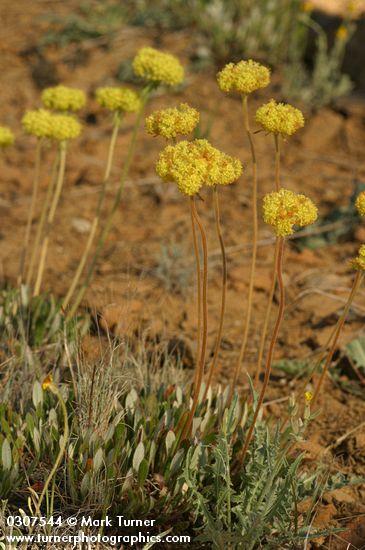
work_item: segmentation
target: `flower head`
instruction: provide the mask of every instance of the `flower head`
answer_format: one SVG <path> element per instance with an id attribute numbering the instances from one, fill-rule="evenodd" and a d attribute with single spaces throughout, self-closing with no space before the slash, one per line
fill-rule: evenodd
<path id="1" fill-rule="evenodd" d="M 156 111 L 145 119 L 145 126 L 148 133 L 155 136 L 161 136 L 170 139 L 175 137 L 179 134 L 184 135 L 191 133 L 198 124 L 200 116 L 198 111 L 187 104 L 183 103 L 179 107 L 173 108 L 169 108 L 162 110 Z"/>
<path id="2" fill-rule="evenodd" d="M 52 115 L 49 111 L 42 109 L 31 111 L 26 112 L 22 119 L 22 125 L 25 131 L 29 134 L 35 135 L 40 138 L 45 137 L 50 137 L 50 135 L 52 124 Z"/>
<path id="3" fill-rule="evenodd" d="M 303 1 L 302 5 L 301 6 L 301 10 L 304 12 L 309 13 L 313 11 L 314 9 L 314 7 L 313 2 L 309 1 Z"/>
<path id="4" fill-rule="evenodd" d="M 11 129 L 10 129 L 6 127 L 0 127 L 0 147 L 4 148 L 9 146 L 13 144 L 15 139 L 15 137 Z"/>
<path id="5" fill-rule="evenodd" d="M 139 95 L 132 90 L 124 87 L 103 87 L 96 90 L 96 99 L 99 104 L 111 111 L 128 112 L 136 112 L 140 110 L 141 102 Z"/>
<path id="6" fill-rule="evenodd" d="M 236 64 L 232 63 L 227 64 L 217 75 L 218 83 L 221 90 L 225 92 L 237 92 L 245 95 L 249 94 L 258 89 L 268 86 L 270 79 L 270 70 L 261 64 L 250 59 L 246 61 L 243 60 Z"/>
<path id="7" fill-rule="evenodd" d="M 312 400 L 314 396 L 313 392 L 309 391 L 306 391 L 304 394 L 304 398 L 307 403 L 310 403 Z"/>
<path id="8" fill-rule="evenodd" d="M 57 141 L 64 141 L 77 138 L 81 132 L 81 125 L 74 117 L 67 115 L 56 114 L 52 115 L 50 132 L 48 137 Z"/>
<path id="9" fill-rule="evenodd" d="M 136 75 L 143 78 L 143 79 L 157 83 L 163 83 L 172 86 L 178 85 L 184 80 L 184 69 L 179 60 L 174 56 L 168 53 L 162 52 L 150 47 L 144 47 L 139 50 L 133 61 L 133 69 Z"/>
<path id="10" fill-rule="evenodd" d="M 42 92 L 42 103 L 48 108 L 63 111 L 76 111 L 84 107 L 86 100 L 86 95 L 82 90 L 61 85 L 47 88 Z"/>
<path id="11" fill-rule="evenodd" d="M 355 206 L 358 212 L 361 216 L 364 216 L 365 214 L 365 191 L 363 191 L 358 194 L 358 195 L 355 202 Z"/>
<path id="12" fill-rule="evenodd" d="M 272 98 L 269 102 L 259 107 L 256 113 L 256 122 L 260 124 L 266 131 L 284 136 L 289 136 L 295 133 L 296 131 L 304 126 L 304 116 L 300 110 L 288 104 L 278 103 Z"/>
<path id="13" fill-rule="evenodd" d="M 263 207 L 263 215 L 265 223 L 273 226 L 275 232 L 278 237 L 284 237 L 293 234 L 295 225 L 302 227 L 312 224 L 316 221 L 318 214 L 317 208 L 309 198 L 304 195 L 295 193 L 286 189 L 282 189 L 279 191 L 272 192 L 264 196 Z"/>
<path id="14" fill-rule="evenodd" d="M 365 271 L 365 245 L 361 245 L 358 252 L 358 256 L 353 260 L 351 262 L 352 267 L 357 270 Z"/>
<path id="15" fill-rule="evenodd" d="M 174 146 L 168 145 L 161 153 L 159 159 L 156 165 L 156 171 L 161 178 L 165 181 L 174 181 L 181 192 L 189 196 L 196 194 L 204 184 L 209 185 L 228 184 L 238 179 L 242 171 L 242 165 L 238 160 L 228 156 L 211 146 L 207 140 L 195 140 L 191 142 L 183 141 Z"/>

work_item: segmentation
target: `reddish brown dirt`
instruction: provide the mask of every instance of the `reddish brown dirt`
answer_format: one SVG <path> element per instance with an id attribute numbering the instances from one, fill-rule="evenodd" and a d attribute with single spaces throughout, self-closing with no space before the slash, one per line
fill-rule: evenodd
<path id="1" fill-rule="evenodd" d="M 154 163 L 164 143 L 161 139 L 150 137 L 141 129 L 138 149 L 115 222 L 84 303 L 101 313 L 105 324 L 119 335 L 131 334 L 137 326 L 166 338 L 181 338 L 194 349 L 196 325 L 192 247 L 188 201 L 171 185 L 161 184 L 154 172 Z M 34 155 L 34 140 L 22 134 L 20 120 L 24 110 L 40 106 L 40 94 L 32 76 L 39 68 L 39 60 L 32 50 L 48 23 L 38 18 L 56 7 L 54 3 L 5 2 L 0 7 L 3 24 L 0 38 L 1 100 L 1 123 L 11 126 L 17 134 L 16 146 L 1 158 L 1 275 L 3 280 L 16 281 L 21 246 L 30 200 Z M 243 130 L 238 98 L 224 96 L 217 87 L 213 74 L 190 74 L 183 92 L 160 95 L 152 100 L 148 110 L 187 101 L 202 111 L 203 127 L 213 115 L 211 142 L 244 162 L 245 172 L 239 183 L 221 191 L 222 216 L 229 263 L 227 310 L 219 382 L 228 382 L 238 356 L 247 294 L 251 243 L 250 155 Z M 341 101 L 341 113 L 326 109 L 314 114 L 307 111 L 306 128 L 283 145 L 282 184 L 298 192 L 304 192 L 317 202 L 321 215 L 340 205 L 346 205 L 357 181 L 364 181 L 365 104 L 361 100 L 348 99 Z M 365 237 L 365 226 L 359 222 L 353 241 L 300 252 L 291 242 L 286 248 L 284 269 L 287 300 L 285 319 L 280 335 L 276 358 L 311 358 L 327 340 L 349 291 L 353 275 L 348 263 Z M 87 238 L 80 222 L 91 221 L 94 213 L 107 150 L 110 127 L 108 116 L 91 100 L 81 116 L 85 123 L 82 137 L 70 145 L 65 187 L 57 216 L 57 227 L 53 234 L 43 289 L 61 296 L 66 292 Z M 110 51 L 92 41 L 59 49 L 49 47 L 44 53 L 49 64 L 44 77 L 82 88 L 91 96 L 97 86 L 111 83 L 121 61 L 132 56 L 141 45 L 152 44 L 172 50 L 187 62 L 192 52 L 188 32 L 156 37 L 141 30 L 125 28 L 119 32 Z M 363 430 L 350 435 L 342 444 L 325 453 L 325 448 L 362 421 L 365 413 L 364 400 L 333 386 L 329 380 L 320 401 L 322 413 L 313 426 L 307 449 L 309 458 L 323 460 L 335 471 L 365 475 L 365 446 Z M 318 524 L 333 524 L 335 517 L 343 525 L 352 522 L 349 532 L 340 536 L 358 548 L 365 543 L 364 527 L 357 515 L 365 513 L 365 490 L 363 486 L 326 497 L 316 520 Z M 271 231 L 260 222 L 260 235 L 252 326 L 245 365 L 253 374 L 259 337 L 266 305 L 273 257 L 273 244 Z M 213 348 L 219 308 L 220 274 L 219 248 L 215 235 L 211 197 L 206 192 L 198 206 L 207 228 L 209 249 L 209 351 Z M 273 142 L 260 132 L 255 137 L 259 161 L 259 197 L 273 189 Z M 112 202 L 134 119 L 128 115 L 118 141 L 107 205 Z M 340 341 L 341 346 L 363 332 L 365 290 L 361 290 Z M 275 376 L 268 398 L 285 398 L 296 385 L 287 378 Z M 53 151 L 49 150 L 43 165 L 41 201 L 45 194 Z M 277 96 L 276 75 L 273 86 L 253 99 L 251 109 L 272 96 Z M 169 244 L 178 251 L 170 266 L 163 264 L 161 247 Z M 56 4 L 57 13 L 69 13 L 77 3 Z M 342 548 L 337 537 L 331 543 L 317 542 L 319 547 Z M 273 415 L 282 414 L 282 409 L 275 403 L 268 408 Z M 246 383 L 243 373 L 239 382 Z"/>

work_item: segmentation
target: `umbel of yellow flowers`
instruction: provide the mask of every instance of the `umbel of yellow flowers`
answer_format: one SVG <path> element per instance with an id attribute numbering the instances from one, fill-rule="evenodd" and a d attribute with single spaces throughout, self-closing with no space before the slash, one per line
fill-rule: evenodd
<path id="1" fill-rule="evenodd" d="M 0 127 L 0 147 L 3 148 L 7 147 L 13 144 L 15 139 L 15 137 L 12 131 L 7 127 Z"/>
<path id="2" fill-rule="evenodd" d="M 155 136 L 161 136 L 167 139 L 175 138 L 178 135 L 186 135 L 192 132 L 199 122 L 200 115 L 198 111 L 184 102 L 177 107 L 160 110 L 156 111 L 145 119 L 145 126 L 148 133 Z"/>
<path id="3" fill-rule="evenodd" d="M 317 208 L 309 198 L 302 194 L 298 194 L 286 189 L 280 189 L 282 190 L 269 193 L 264 197 L 263 206 L 263 217 L 265 222 L 273 227 L 275 234 L 279 237 L 285 237 L 294 233 L 294 226 L 304 227 L 315 222 L 318 216 L 318 212 Z"/>
<path id="4" fill-rule="evenodd" d="M 270 82 L 270 70 L 266 67 L 259 63 L 250 59 L 248 60 L 243 60 L 236 64 L 232 63 L 227 64 L 217 75 L 218 84 L 221 90 L 225 92 L 237 92 L 243 95 L 247 95 L 258 89 L 266 87 Z"/>
<path id="5" fill-rule="evenodd" d="M 361 245 L 358 252 L 358 256 L 353 260 L 351 262 L 352 267 L 357 270 L 364 271 L 365 271 L 365 245 Z"/>
<path id="6" fill-rule="evenodd" d="M 212 146 L 207 140 L 200 139 L 192 141 L 182 141 L 175 145 L 168 145 L 160 154 L 159 159 L 156 165 L 156 171 L 163 181 L 176 183 L 180 191 L 185 195 L 192 196 L 198 192 L 203 185 L 226 185 L 232 183 L 238 179 L 242 172 L 242 165 L 239 160 L 225 154 Z"/>
<path id="7" fill-rule="evenodd" d="M 298 109 L 288 104 L 278 103 L 272 98 L 269 102 L 259 107 L 256 113 L 256 122 L 262 126 L 266 131 L 283 137 L 290 136 L 296 132 L 296 131 L 304 126 L 304 117 L 302 112 Z"/>
<path id="8" fill-rule="evenodd" d="M 365 214 L 365 191 L 361 191 L 363 192 L 360 192 L 356 199 L 355 204 L 355 206 L 358 212 L 361 216 L 364 216 Z"/>
<path id="9" fill-rule="evenodd" d="M 138 51 L 132 63 L 133 69 L 136 75 L 148 81 L 156 83 L 163 83 L 172 86 L 180 85 L 184 78 L 184 69 L 179 60 L 171 54 L 160 51 L 150 47 L 144 47 Z"/>
<path id="10" fill-rule="evenodd" d="M 41 99 L 45 107 L 56 110 L 63 111 L 76 111 L 82 108 L 86 103 L 86 95 L 82 90 L 61 85 L 58 86 L 46 88 L 42 93 Z"/>
<path id="11" fill-rule="evenodd" d="M 29 134 L 35 135 L 39 138 L 47 138 L 59 141 L 65 141 L 78 137 L 81 131 L 81 125 L 73 116 L 61 114 L 55 114 L 43 109 L 39 109 L 34 111 L 29 111 L 22 117 L 22 124 L 25 131 Z"/>
<path id="12" fill-rule="evenodd" d="M 121 113 L 126 112 L 136 112 L 140 110 L 141 106 L 141 101 L 139 95 L 131 89 L 123 87 L 104 87 L 96 89 L 96 100 L 101 106 L 111 111 L 117 111 Z"/>

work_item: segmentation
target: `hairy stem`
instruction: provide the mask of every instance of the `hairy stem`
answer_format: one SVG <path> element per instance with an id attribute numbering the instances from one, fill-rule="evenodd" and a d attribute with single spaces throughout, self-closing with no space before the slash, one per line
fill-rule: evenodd
<path id="1" fill-rule="evenodd" d="M 47 189 L 46 197 L 43 204 L 40 219 L 37 228 L 34 243 L 33 242 L 31 257 L 27 273 L 26 281 L 26 285 L 30 286 L 33 278 L 34 270 L 38 251 L 40 243 L 46 220 L 47 214 L 49 207 L 56 182 L 56 178 L 60 159 L 59 151 L 57 151 L 56 157 L 53 163 L 51 174 L 50 183 Z"/>
<path id="2" fill-rule="evenodd" d="M 100 193 L 96 213 L 94 218 L 92 224 L 86 245 L 74 276 L 62 305 L 63 309 L 67 307 L 76 289 L 83 271 L 92 246 L 101 217 L 107 186 L 109 182 L 110 176 L 117 138 L 121 121 L 120 113 L 117 113 L 114 118 L 112 134 L 109 146 L 106 166 Z"/>
<path id="3" fill-rule="evenodd" d="M 195 382 L 193 401 L 189 414 L 180 439 L 182 442 L 190 431 L 194 416 L 198 403 L 199 397 L 204 371 L 207 342 L 207 335 L 208 329 L 207 324 L 208 320 L 207 301 L 207 288 L 208 266 L 207 240 L 205 230 L 196 209 L 194 198 L 192 198 L 191 202 L 194 219 L 199 229 L 201 237 L 203 254 L 203 271 L 202 294 L 202 332 L 201 349 L 199 365 L 197 365 L 197 374 Z"/>
<path id="4" fill-rule="evenodd" d="M 342 314 L 339 319 L 336 325 L 334 332 L 332 344 L 326 358 L 322 371 L 320 378 L 314 391 L 313 399 L 312 403 L 317 399 L 321 389 L 326 374 L 330 366 L 337 344 L 339 336 L 344 325 L 356 294 L 360 286 L 363 279 L 364 273 L 363 271 L 358 271 L 354 280 L 352 288 L 346 304 Z M 324 354 L 322 354 L 318 361 L 317 366 L 319 366 L 323 360 Z"/>
<path id="5" fill-rule="evenodd" d="M 142 105 L 138 114 L 137 120 L 135 124 L 128 150 L 127 155 L 122 171 L 119 184 L 111 210 L 108 215 L 103 229 L 99 238 L 95 252 L 92 258 L 85 278 L 77 294 L 74 302 L 67 316 L 69 319 L 73 316 L 77 310 L 91 281 L 97 262 L 113 223 L 116 211 L 117 211 L 123 193 L 125 182 L 134 154 L 137 140 L 138 132 L 144 112 L 144 108 L 147 101 L 150 90 L 148 86 L 142 94 Z"/>
<path id="6" fill-rule="evenodd" d="M 276 268 L 280 294 L 279 310 L 273 331 L 273 334 L 270 343 L 266 365 L 263 384 L 255 410 L 251 425 L 248 432 L 244 446 L 239 459 L 239 466 L 243 465 L 252 438 L 259 412 L 262 406 L 267 388 L 269 383 L 273 359 L 274 351 L 284 313 L 285 303 L 285 297 L 283 280 L 282 275 L 282 270 L 284 246 L 284 238 L 278 238 L 279 244 Z"/>
<path id="7" fill-rule="evenodd" d="M 196 264 L 197 284 L 197 317 L 198 321 L 197 338 L 196 366 L 193 388 L 195 390 L 197 382 L 198 372 L 198 367 L 200 355 L 202 324 L 202 298 L 201 277 L 200 256 L 198 243 L 196 231 L 196 225 L 194 213 L 194 199 L 192 196 L 190 200 L 191 221 L 193 240 L 194 252 Z"/>
<path id="8" fill-rule="evenodd" d="M 258 385 L 264 351 L 266 340 L 268 327 L 270 319 L 272 306 L 276 284 L 276 265 L 278 250 L 278 241 L 276 241 L 273 264 L 270 290 L 264 322 L 264 324 L 260 340 L 258 358 L 254 382 L 255 388 Z M 276 191 L 279 191 L 281 186 L 280 170 L 281 160 L 281 137 L 274 133 L 275 155 L 275 185 Z"/>
<path id="9" fill-rule="evenodd" d="M 248 98 L 245 94 L 243 98 L 243 114 L 244 126 L 249 142 L 252 160 L 252 226 L 253 230 L 252 239 L 252 253 L 250 275 L 248 297 L 245 318 L 244 332 L 238 360 L 233 374 L 228 401 L 228 406 L 231 402 L 245 354 L 246 350 L 251 320 L 252 311 L 253 293 L 254 281 L 256 265 L 257 248 L 258 228 L 257 199 L 257 164 L 254 144 L 249 122 L 248 109 Z"/>
<path id="10" fill-rule="evenodd" d="M 45 265 L 49 242 L 49 234 L 55 217 L 55 213 L 59 202 L 63 185 L 64 179 L 67 146 L 65 141 L 61 141 L 59 146 L 60 156 L 58 175 L 54 194 L 51 202 L 47 220 L 47 225 L 41 247 L 40 261 L 39 264 L 34 291 L 34 296 L 38 295 L 40 291 Z"/>
<path id="11" fill-rule="evenodd" d="M 31 202 L 29 211 L 27 221 L 23 244 L 20 261 L 19 274 L 19 283 L 21 284 L 23 280 L 24 274 L 25 265 L 27 258 L 28 249 L 30 238 L 32 224 L 34 216 L 35 206 L 39 188 L 40 170 L 42 148 L 43 142 L 42 138 L 37 138 L 35 161 L 34 176 L 33 181 Z"/>
<path id="12" fill-rule="evenodd" d="M 219 195 L 217 186 L 213 186 L 213 192 L 214 206 L 216 230 L 220 246 L 222 261 L 222 282 L 221 303 L 220 316 L 217 335 L 215 345 L 213 358 L 210 367 L 208 377 L 204 394 L 203 401 L 205 400 L 217 365 L 218 356 L 221 344 L 224 320 L 226 301 L 227 277 L 227 263 L 224 242 L 221 227 L 220 218 Z"/>

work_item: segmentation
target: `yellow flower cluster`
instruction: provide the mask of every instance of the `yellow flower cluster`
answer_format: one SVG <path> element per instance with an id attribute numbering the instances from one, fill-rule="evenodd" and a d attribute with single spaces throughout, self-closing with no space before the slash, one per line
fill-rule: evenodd
<path id="1" fill-rule="evenodd" d="M 128 112 L 136 112 L 140 110 L 141 102 L 139 95 L 132 90 L 124 87 L 103 87 L 96 90 L 96 99 L 99 104 L 111 111 Z"/>
<path id="2" fill-rule="evenodd" d="M 53 116 L 50 112 L 43 109 L 39 109 L 34 111 L 28 111 L 23 117 L 21 122 L 24 129 L 28 134 L 34 135 L 40 138 L 45 137 L 50 137 L 50 135 L 52 124 L 52 116 Z"/>
<path id="3" fill-rule="evenodd" d="M 316 221 L 318 214 L 317 208 L 309 198 L 304 195 L 295 193 L 286 189 L 281 189 L 280 191 L 268 193 L 264 198 L 263 205 L 263 215 L 265 223 L 273 226 L 275 232 L 278 237 L 284 237 L 294 233 L 293 226 L 297 225 L 301 227 L 314 223 Z"/>
<path id="4" fill-rule="evenodd" d="M 58 86 L 46 88 L 42 93 L 41 99 L 44 105 L 48 108 L 63 111 L 76 111 L 82 108 L 86 103 L 86 95 L 82 90 L 64 86 L 65 85 L 58 85 Z"/>
<path id="5" fill-rule="evenodd" d="M 272 98 L 269 102 L 259 107 L 256 113 L 256 122 L 262 126 L 267 131 L 278 135 L 279 133 L 282 137 L 293 135 L 296 131 L 304 126 L 304 116 L 300 110 L 288 104 L 278 103 Z"/>
<path id="6" fill-rule="evenodd" d="M 180 84 L 184 78 L 184 69 L 179 60 L 174 56 L 168 53 L 162 52 L 150 47 L 144 47 L 139 50 L 133 61 L 133 69 L 136 75 L 150 81 L 157 83 L 163 83 L 172 86 Z"/>
<path id="7" fill-rule="evenodd" d="M 340 25 L 337 30 L 336 33 L 336 38 L 341 41 L 343 41 L 347 39 L 349 33 L 348 28 L 344 25 Z"/>
<path id="8" fill-rule="evenodd" d="M 155 136 L 161 136 L 167 139 L 175 138 L 178 135 L 186 135 L 192 132 L 197 125 L 199 121 L 200 116 L 198 111 L 187 104 L 183 103 L 179 107 L 160 110 L 156 111 L 145 119 L 145 126 L 148 133 Z"/>
<path id="9" fill-rule="evenodd" d="M 352 267 L 357 270 L 365 270 L 365 245 L 361 245 L 358 252 L 358 256 L 351 262 Z"/>
<path id="10" fill-rule="evenodd" d="M 27 133 L 34 135 L 40 138 L 47 138 L 59 141 L 64 141 L 78 137 L 81 131 L 81 124 L 73 117 L 68 115 L 58 114 L 53 114 L 43 109 L 39 109 L 35 111 L 29 111 L 23 116 L 22 121 L 23 127 Z"/>
<path id="11" fill-rule="evenodd" d="M 15 137 L 13 133 L 9 128 L 5 127 L 0 127 L 0 147 L 4 148 L 13 144 L 15 139 Z"/>
<path id="12" fill-rule="evenodd" d="M 313 392 L 309 391 L 306 391 L 304 394 L 304 398 L 307 403 L 310 403 L 312 400 L 314 396 Z"/>
<path id="13" fill-rule="evenodd" d="M 232 183 L 242 174 L 242 166 L 239 160 L 233 158 L 228 156 L 211 146 L 207 140 L 195 140 L 191 142 L 183 141 L 173 146 L 169 144 L 160 154 L 159 160 L 156 165 L 156 171 L 163 181 L 174 181 L 182 193 L 191 196 L 197 193 L 204 184 L 209 185 L 227 184 Z"/>
<path id="14" fill-rule="evenodd" d="M 355 204 L 355 206 L 358 212 L 361 216 L 364 216 L 365 214 L 365 191 L 361 191 L 363 192 L 360 192 L 356 199 Z"/>
<path id="15" fill-rule="evenodd" d="M 247 95 L 260 88 L 266 87 L 270 82 L 270 70 L 261 64 L 250 59 L 246 61 L 243 60 L 236 64 L 232 63 L 227 64 L 217 75 L 218 84 L 221 90 L 225 92 L 236 92 Z"/>

